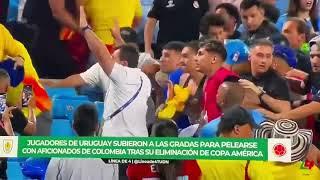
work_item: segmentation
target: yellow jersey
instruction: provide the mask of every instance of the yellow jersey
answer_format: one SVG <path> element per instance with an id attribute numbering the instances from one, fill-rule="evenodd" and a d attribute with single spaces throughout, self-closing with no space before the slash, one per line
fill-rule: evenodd
<path id="1" fill-rule="evenodd" d="M 199 166 L 201 170 L 202 175 L 201 180 L 245 180 L 246 173 L 246 169 L 247 161 L 243 160 L 197 160 Z M 271 173 L 265 170 L 266 164 L 266 162 L 260 161 L 250 161 L 248 165 L 247 174 L 250 179 L 251 180 L 272 180 L 274 179 Z"/>
<path id="2" fill-rule="evenodd" d="M 90 25 L 92 26 L 93 30 L 96 34 L 106 45 L 111 45 L 115 43 L 110 30 L 114 27 L 114 19 L 117 19 L 120 27 L 132 27 L 134 17 L 142 17 L 142 8 L 140 0 L 86 0 L 84 5 L 88 20 Z"/>
<path id="3" fill-rule="evenodd" d="M 310 168 L 304 166 L 304 162 L 288 163 L 281 163 L 269 162 L 267 167 L 268 171 L 272 171 L 273 176 L 275 180 L 320 180 L 320 171 L 318 167 L 314 166 Z"/>

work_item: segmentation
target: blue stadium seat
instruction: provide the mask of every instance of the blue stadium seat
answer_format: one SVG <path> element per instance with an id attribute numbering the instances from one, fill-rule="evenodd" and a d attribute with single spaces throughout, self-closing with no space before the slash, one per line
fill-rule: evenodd
<path id="1" fill-rule="evenodd" d="M 62 99 L 75 100 L 89 100 L 88 96 L 82 95 L 71 96 L 67 95 L 54 95 L 53 97 L 52 95 L 52 100 L 58 99 Z"/>
<path id="2" fill-rule="evenodd" d="M 103 118 L 104 106 L 104 102 L 102 102 L 96 101 L 95 104 L 97 108 L 99 121 L 99 124 L 101 124 Z"/>
<path id="3" fill-rule="evenodd" d="M 51 136 L 75 136 L 75 134 L 72 127 L 71 121 L 68 119 L 54 119 L 52 120 L 51 131 Z"/>
<path id="4" fill-rule="evenodd" d="M 88 100 L 81 100 L 63 99 L 53 99 L 52 116 L 53 119 L 61 118 L 65 119 L 69 119 L 72 120 L 73 118 L 73 113 L 76 108 L 82 104 L 87 103 L 92 103 Z"/>
<path id="5" fill-rule="evenodd" d="M 21 162 L 13 161 L 8 161 L 7 164 L 7 175 L 8 179 L 19 180 L 23 180 L 24 178 L 21 170 L 20 163 Z"/>
<path id="6" fill-rule="evenodd" d="M 76 96 L 77 94 L 76 90 L 73 88 L 46 88 L 47 94 L 48 92 L 49 97 L 53 97 L 55 95 L 61 95 L 72 96 Z"/>

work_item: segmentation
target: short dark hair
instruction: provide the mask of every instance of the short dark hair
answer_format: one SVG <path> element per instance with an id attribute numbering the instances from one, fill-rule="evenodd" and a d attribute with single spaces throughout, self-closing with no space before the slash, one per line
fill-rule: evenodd
<path id="1" fill-rule="evenodd" d="M 98 113 L 96 108 L 95 105 L 87 103 L 81 105 L 75 110 L 73 119 L 74 117 L 73 127 L 79 136 L 93 136 L 97 129 L 98 125 Z"/>
<path id="2" fill-rule="evenodd" d="M 310 29 L 307 25 L 306 22 L 301 19 L 297 17 L 289 17 L 287 21 L 288 22 L 290 21 L 296 23 L 297 27 L 297 32 L 300 34 L 305 34 L 306 38 L 306 42 L 308 42 L 310 39 Z"/>
<path id="3" fill-rule="evenodd" d="M 16 108 L 12 110 L 12 115 L 14 115 L 10 118 L 13 130 L 21 135 L 24 135 L 24 130 L 27 125 L 28 121 L 24 114 L 23 113 L 19 108 Z"/>
<path id="4" fill-rule="evenodd" d="M 269 40 L 264 38 L 260 38 L 262 39 L 257 39 L 253 40 L 251 44 L 250 45 L 250 49 L 255 48 L 257 46 L 269 46 L 273 49 L 274 46 L 272 41 Z"/>
<path id="5" fill-rule="evenodd" d="M 171 41 L 169 42 L 165 45 L 164 45 L 163 49 L 168 50 L 173 50 L 177 52 L 181 52 L 185 45 L 185 43 L 178 41 Z"/>
<path id="6" fill-rule="evenodd" d="M 224 62 L 227 56 L 227 53 L 225 48 L 222 42 L 216 40 L 212 40 L 213 39 L 200 43 L 200 48 L 204 48 L 206 51 L 219 54 L 221 57 Z"/>
<path id="7" fill-rule="evenodd" d="M 138 37 L 137 33 L 133 28 L 129 27 L 122 27 L 121 29 L 120 27 L 120 32 L 121 36 L 124 41 L 124 42 L 129 43 L 136 43 L 137 45 L 138 41 Z"/>
<path id="8" fill-rule="evenodd" d="M 178 137 L 178 128 L 176 124 L 175 124 L 173 120 L 158 120 L 153 124 L 152 129 L 151 135 L 157 137 Z"/>
<path id="9" fill-rule="evenodd" d="M 261 2 L 258 0 L 243 0 L 240 4 L 240 9 L 245 10 L 249 9 L 255 6 L 259 7 L 257 8 L 262 8 L 262 2 Z"/>
<path id="10" fill-rule="evenodd" d="M 221 120 L 218 126 L 218 132 L 221 133 L 229 133 L 233 130 L 236 125 L 240 125 L 241 126 L 246 124 L 250 124 L 253 128 L 257 128 L 258 126 L 254 121 L 252 116 L 250 112 L 244 108 L 238 105 L 236 105 L 230 108 L 225 111 L 221 118 Z"/>
<path id="11" fill-rule="evenodd" d="M 220 26 L 224 28 L 225 26 L 225 22 L 224 18 L 220 15 L 219 14 L 207 13 L 206 15 L 202 17 L 200 21 L 199 30 L 202 35 L 208 35 L 209 30 L 210 26 Z"/>
<path id="12" fill-rule="evenodd" d="M 195 41 L 191 41 L 187 43 L 186 43 L 185 47 L 191 48 L 195 53 L 197 53 L 200 47 L 199 45 L 199 41 L 193 40 Z"/>
<path id="13" fill-rule="evenodd" d="M 280 15 L 280 12 L 278 8 L 271 4 L 266 3 L 262 2 L 261 6 L 264 10 L 265 14 L 265 18 L 266 16 L 271 22 L 276 23 Z"/>
<path id="14" fill-rule="evenodd" d="M 120 50 L 119 55 L 121 61 L 127 61 L 128 63 L 128 67 L 134 68 L 138 68 L 137 67 L 139 59 L 139 52 L 138 48 L 135 44 L 131 43 L 127 43 L 127 44 L 122 45 L 116 48 Z"/>
<path id="15" fill-rule="evenodd" d="M 241 23 L 241 18 L 237 7 L 230 3 L 223 3 L 219 4 L 216 8 L 216 10 L 221 9 L 219 8 L 225 9 L 225 10 L 228 14 L 236 19 L 237 26 L 238 25 L 242 24 Z"/>

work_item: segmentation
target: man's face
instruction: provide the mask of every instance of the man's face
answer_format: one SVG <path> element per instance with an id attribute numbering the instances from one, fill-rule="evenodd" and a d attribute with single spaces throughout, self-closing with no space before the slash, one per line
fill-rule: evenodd
<path id="1" fill-rule="evenodd" d="M 180 62 L 181 68 L 182 68 L 184 72 L 188 73 L 192 72 L 196 70 L 196 52 L 192 49 L 189 47 L 185 47 L 182 51 L 181 55 L 182 57 Z"/>
<path id="2" fill-rule="evenodd" d="M 2 79 L 0 79 L 0 94 L 8 93 L 7 92 L 10 85 L 10 80 L 6 78 Z"/>
<path id="3" fill-rule="evenodd" d="M 227 11 L 223 8 L 220 8 L 216 10 L 215 13 L 219 14 L 225 19 L 226 25 L 226 26 L 228 29 L 229 30 L 235 27 L 237 22 L 236 23 L 236 19 L 232 16 L 229 15 Z"/>
<path id="4" fill-rule="evenodd" d="M 251 125 L 250 124 L 246 124 L 244 125 L 236 125 L 234 128 L 234 133 L 237 139 L 238 138 L 252 138 L 253 136 L 253 129 Z"/>
<path id="5" fill-rule="evenodd" d="M 312 8 L 314 1 L 315 0 L 300 0 L 300 6 L 302 10 L 306 11 L 310 11 Z"/>
<path id="6" fill-rule="evenodd" d="M 224 41 L 227 37 L 227 32 L 226 34 L 225 30 L 223 26 L 210 26 L 209 29 L 208 36 L 213 39 L 217 40 L 223 43 Z"/>
<path id="7" fill-rule="evenodd" d="M 211 53 L 210 53 L 204 48 L 200 48 L 198 51 L 196 58 L 196 70 L 205 74 L 208 75 L 212 67 L 212 64 L 216 57 Z"/>
<path id="8" fill-rule="evenodd" d="M 264 19 L 264 11 L 260 8 L 256 7 L 258 6 L 254 6 L 250 8 L 245 10 L 241 9 L 240 12 L 242 20 L 242 21 L 244 25 L 248 30 L 249 31 L 254 31 L 258 29 L 262 23 Z"/>
<path id="9" fill-rule="evenodd" d="M 270 68 L 272 64 L 273 58 L 273 51 L 272 47 L 265 45 L 259 45 L 252 48 L 251 48 L 249 56 L 249 59 L 251 63 L 251 70 L 254 76 L 255 75 L 260 75 L 268 71 Z"/>
<path id="10" fill-rule="evenodd" d="M 310 58 L 313 72 L 318 73 L 320 72 L 320 49 L 315 43 L 312 47 L 311 45 Z"/>
<path id="11" fill-rule="evenodd" d="M 304 41 L 305 41 L 304 38 L 303 34 L 299 34 L 298 32 L 298 28 L 296 23 L 292 21 L 287 21 L 284 25 L 282 31 L 282 33 L 286 38 L 289 42 L 291 48 L 295 49 L 299 49 Z"/>
<path id="12" fill-rule="evenodd" d="M 160 67 L 161 71 L 166 73 L 170 73 L 178 69 L 178 65 L 181 58 L 181 53 L 174 50 L 168 50 L 164 49 L 163 51 L 162 49 L 162 55 L 160 59 Z"/>

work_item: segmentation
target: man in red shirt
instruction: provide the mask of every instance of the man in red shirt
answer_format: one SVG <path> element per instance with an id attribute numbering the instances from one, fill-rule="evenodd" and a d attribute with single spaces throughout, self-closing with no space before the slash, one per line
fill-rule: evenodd
<path id="1" fill-rule="evenodd" d="M 206 120 L 210 121 L 217 118 L 217 117 L 221 116 L 221 110 L 218 106 L 216 100 L 217 91 L 219 87 L 223 82 L 228 81 L 238 81 L 238 76 L 234 73 L 222 67 L 226 58 L 227 54 L 226 50 L 221 42 L 215 40 L 211 40 L 201 44 L 196 59 L 197 66 L 197 70 L 205 74 L 208 77 L 204 86 L 203 99 L 203 111 L 206 115 Z"/>

